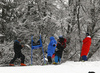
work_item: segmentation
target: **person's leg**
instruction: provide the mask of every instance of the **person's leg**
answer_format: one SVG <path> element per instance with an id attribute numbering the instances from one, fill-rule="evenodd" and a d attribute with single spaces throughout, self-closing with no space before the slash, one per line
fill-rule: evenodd
<path id="1" fill-rule="evenodd" d="M 48 58 L 48 63 L 51 64 L 52 62 L 51 56 L 46 57 Z"/>
<path id="2" fill-rule="evenodd" d="M 62 57 L 58 57 L 58 60 L 60 64 L 61 58 Z"/>
<path id="3" fill-rule="evenodd" d="M 87 61 L 87 58 L 85 54 L 83 57 L 82 55 L 82 60 Z"/>
<path id="4" fill-rule="evenodd" d="M 12 65 L 17 58 L 17 55 L 13 56 L 15 57 L 10 61 L 10 65 L 11 63 Z"/>
<path id="5" fill-rule="evenodd" d="M 17 56 L 16 54 L 12 60 L 11 60 L 9 65 L 12 66 L 14 66 L 14 62 L 17 58 Z"/>
<path id="6" fill-rule="evenodd" d="M 25 57 L 21 52 L 20 59 L 21 57 L 21 63 L 24 63 Z"/>
<path id="7" fill-rule="evenodd" d="M 26 66 L 24 63 L 25 57 L 21 52 L 20 56 L 21 60 L 21 66 Z"/>
<path id="8" fill-rule="evenodd" d="M 58 56 L 56 54 L 55 59 L 55 63 L 58 63 Z"/>

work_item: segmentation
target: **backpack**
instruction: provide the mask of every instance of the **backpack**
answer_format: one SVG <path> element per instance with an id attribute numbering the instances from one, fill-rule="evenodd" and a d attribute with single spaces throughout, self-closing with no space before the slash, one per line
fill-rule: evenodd
<path id="1" fill-rule="evenodd" d="M 66 48 L 66 43 L 67 41 L 64 37 L 64 42 L 61 44 L 65 46 L 63 47 Z"/>
<path id="2" fill-rule="evenodd" d="M 67 40 L 64 38 L 63 42 L 60 42 L 60 40 L 58 40 L 59 42 L 57 43 L 59 43 L 65 48 L 66 48 L 66 44 Z"/>

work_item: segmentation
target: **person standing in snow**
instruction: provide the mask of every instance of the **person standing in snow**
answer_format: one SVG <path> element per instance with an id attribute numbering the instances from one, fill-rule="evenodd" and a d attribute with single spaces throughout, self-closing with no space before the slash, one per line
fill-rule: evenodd
<path id="1" fill-rule="evenodd" d="M 63 51 L 66 47 L 66 42 L 68 41 L 64 38 L 62 37 L 64 36 L 59 36 L 59 38 L 57 44 L 57 50 L 55 52 L 55 62 L 52 64 L 56 64 L 61 61 Z"/>
<path id="2" fill-rule="evenodd" d="M 9 65 L 12 66 L 14 66 L 14 62 L 17 58 L 21 58 L 21 66 L 26 66 L 24 63 L 25 56 L 21 53 L 21 49 L 23 48 L 23 45 L 20 44 L 21 40 L 22 39 L 17 39 L 19 40 L 14 41 L 14 52 L 15 54 L 13 59 L 11 60 Z"/>
<path id="3" fill-rule="evenodd" d="M 83 41 L 83 43 L 81 51 L 81 57 L 83 61 L 87 61 L 87 56 L 89 52 L 91 44 L 91 37 L 88 32 L 87 34 L 86 32 L 86 37 Z"/>
<path id="4" fill-rule="evenodd" d="M 52 57 L 51 59 L 52 56 L 55 52 L 57 42 L 53 36 L 51 37 L 50 38 L 50 42 L 48 46 L 47 55 L 49 65 L 50 64 L 52 63 Z"/>

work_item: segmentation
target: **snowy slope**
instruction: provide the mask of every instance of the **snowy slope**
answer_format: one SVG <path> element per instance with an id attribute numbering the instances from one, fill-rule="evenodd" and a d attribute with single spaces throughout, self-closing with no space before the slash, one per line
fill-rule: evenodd
<path id="1" fill-rule="evenodd" d="M 90 71 L 94 71 L 96 73 L 100 73 L 100 61 L 96 61 L 94 62 L 67 62 L 60 65 L 52 65 L 38 66 L 33 66 L 19 67 L 0 67 L 0 73 L 88 73 Z"/>

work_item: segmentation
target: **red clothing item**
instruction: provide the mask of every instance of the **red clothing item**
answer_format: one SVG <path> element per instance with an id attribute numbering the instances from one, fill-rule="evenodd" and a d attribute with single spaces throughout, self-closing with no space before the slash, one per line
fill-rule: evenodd
<path id="1" fill-rule="evenodd" d="M 90 49 L 91 43 L 91 37 L 89 36 L 87 37 L 83 40 L 83 43 L 81 53 L 81 57 L 85 55 L 87 56 L 88 53 Z"/>
<path id="2" fill-rule="evenodd" d="M 64 48 L 66 48 L 66 43 L 67 41 L 64 37 L 64 43 L 61 45 L 64 45 Z"/>

